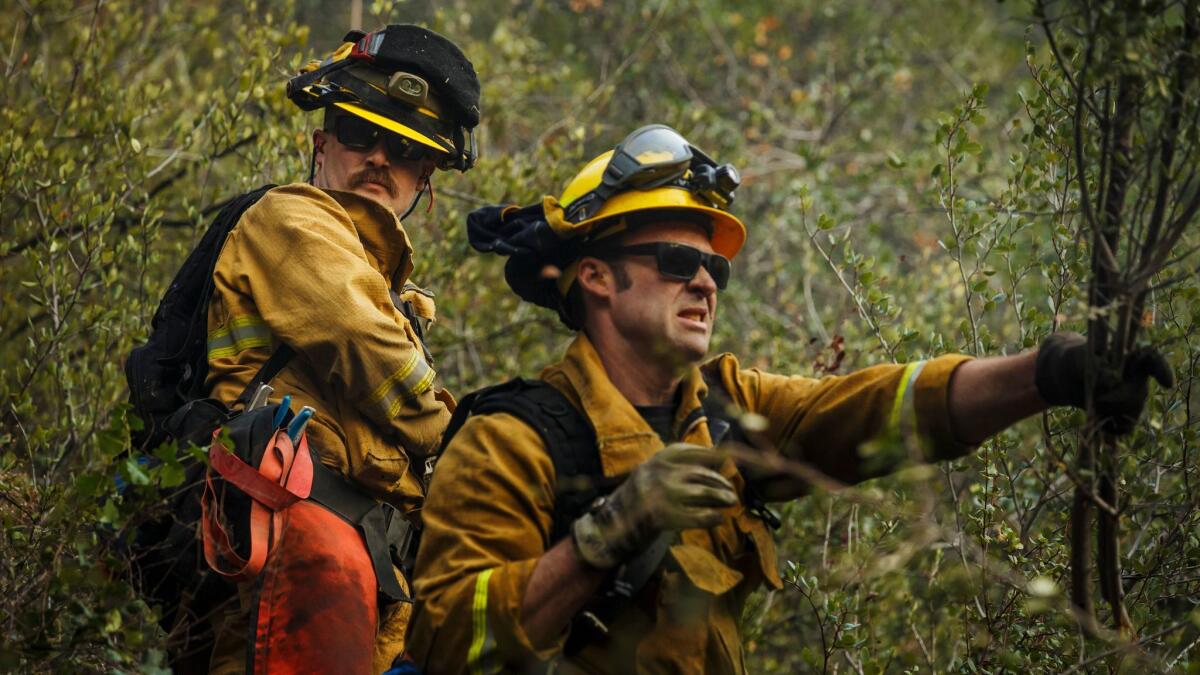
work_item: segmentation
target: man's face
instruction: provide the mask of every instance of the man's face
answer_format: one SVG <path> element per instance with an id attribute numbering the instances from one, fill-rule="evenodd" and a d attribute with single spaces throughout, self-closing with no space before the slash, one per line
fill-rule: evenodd
<path id="1" fill-rule="evenodd" d="M 433 159 L 411 160 L 395 160 L 389 157 L 382 139 L 366 150 L 354 149 L 340 143 L 333 131 L 321 129 L 314 132 L 317 168 L 313 184 L 321 188 L 349 191 L 377 200 L 398 214 L 405 213 L 435 168 Z"/>
<path id="2" fill-rule="evenodd" d="M 629 287 L 618 290 L 611 308 L 610 316 L 618 333 L 636 349 L 682 367 L 701 361 L 707 353 L 715 318 L 717 286 L 708 271 L 702 266 L 690 281 L 667 278 L 660 273 L 653 255 L 629 255 L 620 259 L 629 279 Z M 666 221 L 642 227 L 625 236 L 623 244 L 627 246 L 646 243 L 665 242 L 684 244 L 708 253 L 713 251 L 706 231 L 698 225 L 681 221 Z"/>

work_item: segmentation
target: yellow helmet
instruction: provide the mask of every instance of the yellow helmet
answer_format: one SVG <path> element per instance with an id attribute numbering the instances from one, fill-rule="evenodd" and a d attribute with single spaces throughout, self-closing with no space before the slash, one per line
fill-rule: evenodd
<path id="1" fill-rule="evenodd" d="M 647 189 L 627 189 L 608 197 L 598 209 L 578 222 L 571 222 L 565 217 L 557 229 L 560 235 L 575 236 L 594 236 L 601 233 L 591 231 L 595 224 L 611 220 L 616 216 L 655 210 L 684 210 L 700 212 L 708 216 L 712 224 L 711 243 L 715 252 L 731 260 L 738 254 L 746 239 L 746 229 L 741 220 L 727 211 L 717 207 L 685 187 L 671 184 Z M 615 152 L 610 150 L 593 159 L 569 182 L 558 200 L 565 214 L 571 213 L 573 205 L 601 185 L 605 172 Z"/>
<path id="2" fill-rule="evenodd" d="M 492 205 L 474 210 L 467 218 L 468 242 L 477 250 L 506 256 L 505 280 L 523 300 L 554 310 L 568 327 L 579 328 L 564 302 L 575 280 L 580 258 L 604 245 L 598 240 L 626 229 L 625 215 L 660 212 L 689 211 L 703 216 L 711 223 L 710 242 L 716 254 L 732 260 L 744 245 L 747 230 L 740 220 L 727 211 L 741 180 L 732 164 L 719 165 L 675 131 L 663 125 L 650 125 L 635 130 L 613 149 L 593 159 L 569 182 L 560 197 L 546 196 L 538 203 L 526 206 Z"/>

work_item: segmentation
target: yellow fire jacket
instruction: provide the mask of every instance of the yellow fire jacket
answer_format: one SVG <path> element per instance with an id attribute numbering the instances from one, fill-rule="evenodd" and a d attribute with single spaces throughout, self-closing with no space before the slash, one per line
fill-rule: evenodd
<path id="1" fill-rule="evenodd" d="M 414 327 L 398 307 L 408 302 L 416 320 L 426 325 L 436 317 L 432 295 L 407 281 L 413 269 L 411 242 L 395 214 L 376 201 L 351 193 L 294 184 L 272 189 L 243 214 L 224 245 L 214 271 L 215 286 L 208 317 L 209 395 L 230 404 L 281 342 L 290 345 L 298 354 L 271 382 L 273 402 L 290 393 L 293 411 L 307 404 L 316 411 L 305 431 L 323 463 L 345 475 L 373 497 L 411 513 L 421 507 L 426 459 L 435 453 L 455 402 L 449 394 L 435 385 L 436 371 Z M 411 605 L 398 602 L 382 613 L 376 641 L 375 672 L 382 672 L 402 650 Z M 231 627 L 213 656 L 212 672 L 239 672 L 244 662 L 244 618 L 235 612 L 224 619 Z"/>
<path id="2" fill-rule="evenodd" d="M 231 403 L 282 341 L 298 353 L 273 381 L 272 401 L 291 393 L 294 411 L 307 404 L 316 410 L 306 431 L 322 462 L 346 475 L 373 496 L 409 511 L 420 506 L 425 459 L 435 453 L 449 418 L 450 396 L 434 387 L 436 373 L 413 327 L 396 305 L 409 301 L 422 321 L 434 320 L 433 297 L 406 281 L 413 269 L 411 243 L 395 215 L 380 203 L 348 192 L 324 191 L 303 183 L 273 188 L 247 211 L 228 237 L 216 265 L 208 322 L 209 386 L 213 397 Z"/>
<path id="3" fill-rule="evenodd" d="M 569 659 L 560 656 L 566 634 L 547 644 L 533 644 L 520 621 L 524 590 L 540 556 L 549 548 L 555 490 L 555 469 L 538 433 L 511 414 L 498 413 L 468 419 L 440 459 L 423 514 L 425 526 L 415 580 L 417 603 L 407 649 L 429 673 L 522 672 L 538 661 L 559 658 L 559 672 L 629 673 L 634 672 L 742 673 L 746 670 L 737 622 L 748 594 L 762 583 L 781 588 L 773 539 L 764 523 L 741 505 L 731 508 L 723 523 L 708 530 L 685 530 L 671 548 L 657 581 L 652 582 L 609 624 L 610 634 L 604 644 L 593 643 Z M 968 357 L 953 355 L 911 364 L 874 366 L 849 375 L 818 379 L 782 376 L 740 367 L 734 355 L 724 354 L 690 372 L 681 385 L 681 402 L 675 416 L 675 435 L 685 442 L 711 446 L 707 422 L 700 409 L 708 390 L 701 369 L 721 384 L 735 404 L 768 420 L 767 439 L 789 459 L 799 460 L 847 484 L 893 470 L 906 453 L 864 455 L 864 443 L 881 437 L 911 435 L 924 449 L 925 460 L 962 456 L 970 449 L 956 442 L 950 429 L 946 391 L 952 371 Z M 564 393 L 594 424 L 604 476 L 624 475 L 663 447 L 662 441 L 608 378 L 591 342 L 580 334 L 559 363 L 544 370 L 540 377 Z M 802 482 L 784 479 L 772 488 L 776 497 L 802 495 Z M 730 460 L 722 471 L 743 492 L 743 480 Z"/>

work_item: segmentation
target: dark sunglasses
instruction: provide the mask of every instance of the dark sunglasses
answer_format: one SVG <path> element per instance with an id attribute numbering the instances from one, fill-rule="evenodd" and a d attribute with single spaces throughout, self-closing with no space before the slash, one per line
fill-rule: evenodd
<path id="1" fill-rule="evenodd" d="M 355 151 L 364 152 L 372 150 L 382 138 L 388 158 L 392 161 L 419 161 L 434 155 L 430 149 L 414 140 L 390 131 L 364 119 L 353 115 L 339 115 L 333 122 L 333 131 L 339 143 Z"/>
<path id="2" fill-rule="evenodd" d="M 688 245 L 664 242 L 657 242 L 611 248 L 593 255 L 602 258 L 609 258 L 624 255 L 637 255 L 654 256 L 659 273 L 665 277 L 681 281 L 691 281 L 703 265 L 714 281 L 718 289 L 725 290 L 731 274 L 731 263 L 727 258 L 715 253 L 706 253 Z"/>

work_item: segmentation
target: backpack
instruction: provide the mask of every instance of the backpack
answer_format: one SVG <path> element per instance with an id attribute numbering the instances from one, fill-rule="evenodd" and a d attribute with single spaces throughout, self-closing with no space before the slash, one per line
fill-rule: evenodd
<path id="1" fill-rule="evenodd" d="M 144 425 L 131 433 L 134 450 L 148 452 L 172 439 L 184 444 L 208 446 L 213 430 L 228 419 L 228 410 L 202 398 L 207 368 L 207 312 L 214 286 L 212 277 L 216 262 L 228 235 L 246 210 L 274 186 L 267 185 L 227 201 L 176 274 L 155 311 L 148 341 L 130 352 L 124 366 L 132 409 Z M 116 541 L 116 548 L 128 564 L 129 579 L 148 603 L 161 605 L 160 624 L 169 631 L 179 622 L 178 612 L 184 597 L 224 599 L 233 591 L 228 583 L 203 573 L 203 563 L 194 525 L 199 522 L 206 464 L 188 455 L 181 459 L 185 476 L 178 487 L 166 489 L 154 497 L 158 507 L 137 524 L 130 541 Z M 284 348 L 275 352 L 238 399 L 249 399 L 261 384 L 269 380 L 290 360 L 292 350 Z M 145 463 L 152 466 L 160 460 L 144 455 Z M 193 607 L 198 615 L 208 608 Z M 232 509 L 240 507 L 232 501 L 227 506 Z"/>
<path id="2" fill-rule="evenodd" d="M 556 480 L 555 506 L 548 544 L 552 545 L 568 535 L 573 522 L 585 513 L 598 498 L 608 494 L 624 481 L 624 476 L 604 477 L 594 429 L 587 417 L 556 388 L 541 380 L 517 378 L 473 392 L 458 403 L 443 437 L 439 456 L 470 416 L 503 412 L 516 416 L 539 434 L 555 468 Z M 564 652 L 572 655 L 590 642 L 604 639 L 609 621 L 626 606 L 655 574 L 673 542 L 672 536 L 661 536 L 643 552 L 617 569 L 594 599 L 575 619 Z M 748 438 L 721 384 L 707 377 L 710 394 L 693 416 L 706 416 L 714 446 L 726 440 L 749 445 Z M 781 526 L 779 518 L 767 508 L 754 483 L 747 482 L 744 497 L 751 512 L 760 517 L 775 531 Z"/>
<path id="3" fill-rule="evenodd" d="M 172 437 L 179 438 L 178 430 L 168 429 L 168 423 L 172 415 L 190 401 L 202 398 L 207 371 L 207 326 L 208 306 L 214 289 L 213 274 L 217 259 L 230 232 L 247 209 L 275 185 L 266 185 L 227 201 L 206 232 L 188 256 L 163 296 L 151 322 L 151 332 L 146 343 L 132 350 L 124 365 L 133 411 L 142 421 L 144 427 L 133 434 L 133 446 L 144 451 L 152 450 Z"/>

